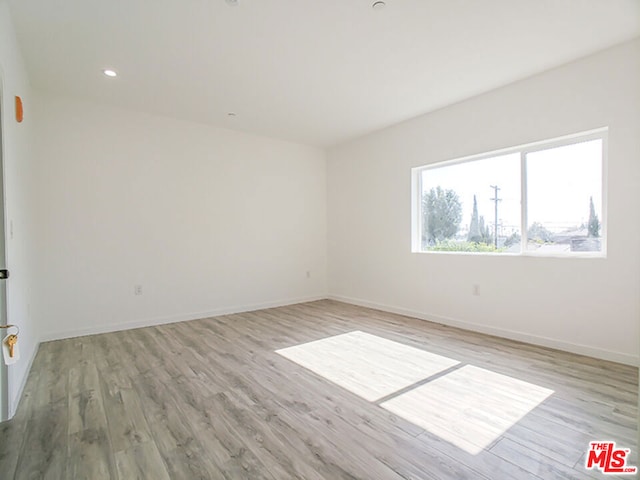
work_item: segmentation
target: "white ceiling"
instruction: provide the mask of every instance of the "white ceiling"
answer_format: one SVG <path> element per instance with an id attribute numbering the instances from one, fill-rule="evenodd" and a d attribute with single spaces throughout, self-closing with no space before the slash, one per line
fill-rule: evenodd
<path id="1" fill-rule="evenodd" d="M 240 0 L 235 8 L 220 0 L 10 0 L 13 18 L 33 86 L 58 93 L 164 115 L 321 146 L 329 146 L 461 100 L 586 55 L 640 35 L 640 0 L 386 0 L 387 6 L 381 11 L 371 9 L 372 0 Z M 120 73 L 115 81 L 102 76 L 101 69 L 111 66 Z"/>

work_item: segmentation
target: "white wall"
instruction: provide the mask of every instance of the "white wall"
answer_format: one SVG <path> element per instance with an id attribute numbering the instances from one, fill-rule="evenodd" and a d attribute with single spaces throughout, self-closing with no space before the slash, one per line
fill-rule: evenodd
<path id="1" fill-rule="evenodd" d="M 9 413 L 13 415 L 38 344 L 37 330 L 30 306 L 33 294 L 35 276 L 34 263 L 34 254 L 36 250 L 34 188 L 34 167 L 29 147 L 32 136 L 32 99 L 28 79 L 17 43 L 8 7 L 4 1 L 0 0 L 0 79 L 2 83 L 3 147 L 5 194 L 5 224 L 8 238 L 6 244 L 7 266 L 11 273 L 10 279 L 6 281 L 7 291 L 7 319 L 9 323 L 18 324 L 20 328 L 19 345 L 21 352 L 21 361 L 8 368 L 9 400 Z M 23 98 L 25 117 L 23 123 L 19 124 L 15 121 L 14 98 L 17 94 Z M 11 223 L 13 227 L 13 238 L 9 237 Z"/>
<path id="2" fill-rule="evenodd" d="M 206 317 L 210 315 L 326 297 L 326 158 L 323 150 L 202 125 L 61 98 L 41 92 L 37 94 L 34 152 L 38 162 L 38 183 L 40 212 L 39 235 L 42 246 L 39 257 L 38 317 L 42 320 L 42 337 L 50 339 L 156 323 Z M 133 285 L 142 285 L 143 294 L 135 297 Z"/>
<path id="3" fill-rule="evenodd" d="M 635 41 L 386 129 L 330 150 L 328 157 L 328 224 L 329 292 L 334 298 L 406 313 L 441 322 L 629 363 L 637 362 L 640 294 L 640 40 Z M 410 197 L 411 167 L 418 166 L 597 128 L 609 125 L 608 198 L 608 259 L 570 259 L 411 253 Z M 474 283 L 480 284 L 480 297 L 471 295 Z"/>

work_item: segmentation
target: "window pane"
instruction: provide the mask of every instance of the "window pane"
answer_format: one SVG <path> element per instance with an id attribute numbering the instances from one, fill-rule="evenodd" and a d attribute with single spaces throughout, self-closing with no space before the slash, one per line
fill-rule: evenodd
<path id="1" fill-rule="evenodd" d="M 422 225 L 421 250 L 438 251 L 507 252 L 520 252 L 521 197 L 520 158 L 518 153 L 512 154 L 436 168 L 426 169 L 421 172 Z M 496 189 L 492 187 L 497 187 L 497 212 L 495 197 Z"/>
<path id="2" fill-rule="evenodd" d="M 527 154 L 527 213 L 528 233 L 527 251 L 546 254 L 577 252 L 601 251 L 602 218 L 602 139 L 589 141 Z"/>

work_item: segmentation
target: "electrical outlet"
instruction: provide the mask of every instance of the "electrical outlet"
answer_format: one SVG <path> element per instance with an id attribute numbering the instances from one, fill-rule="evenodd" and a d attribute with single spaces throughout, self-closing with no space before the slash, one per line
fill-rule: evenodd
<path id="1" fill-rule="evenodd" d="M 480 291 L 479 286 L 478 284 L 474 284 L 473 287 L 473 294 L 474 296 L 478 296 L 480 295 Z"/>
<path id="2" fill-rule="evenodd" d="M 134 288 L 134 295 L 142 295 L 142 286 L 140 285 L 135 285 Z"/>

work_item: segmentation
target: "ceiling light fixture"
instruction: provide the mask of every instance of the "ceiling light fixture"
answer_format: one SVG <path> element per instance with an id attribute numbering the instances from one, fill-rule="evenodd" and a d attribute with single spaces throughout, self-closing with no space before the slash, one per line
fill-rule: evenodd
<path id="1" fill-rule="evenodd" d="M 103 72 L 104 75 L 112 78 L 117 77 L 117 72 L 113 70 L 109 69 L 104 69 Z"/>
<path id="2" fill-rule="evenodd" d="M 379 10 L 383 9 L 386 5 L 387 4 L 383 1 L 376 1 L 372 4 L 372 8 L 375 10 Z"/>
<path id="3" fill-rule="evenodd" d="M 238 4 L 238 0 L 226 0 L 226 3 L 231 6 L 237 6 Z"/>

